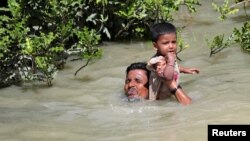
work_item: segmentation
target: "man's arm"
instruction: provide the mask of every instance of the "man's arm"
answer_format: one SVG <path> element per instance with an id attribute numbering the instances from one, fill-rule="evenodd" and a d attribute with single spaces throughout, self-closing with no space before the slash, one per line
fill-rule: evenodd
<path id="1" fill-rule="evenodd" d="M 175 94 L 175 96 L 179 103 L 183 104 L 184 105 L 188 105 L 192 103 L 192 99 L 180 88 L 178 89 L 177 90 Z"/>
<path id="2" fill-rule="evenodd" d="M 192 99 L 188 96 L 180 86 L 177 86 L 176 82 L 174 81 L 170 82 L 167 82 L 170 87 L 170 90 L 172 94 L 176 97 L 177 101 L 183 105 L 187 105 L 192 103 Z"/>

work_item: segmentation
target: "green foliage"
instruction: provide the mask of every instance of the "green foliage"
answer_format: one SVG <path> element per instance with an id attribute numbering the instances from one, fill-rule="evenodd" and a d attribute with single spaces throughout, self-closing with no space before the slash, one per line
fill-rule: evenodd
<path id="1" fill-rule="evenodd" d="M 224 20 L 229 16 L 234 14 L 238 13 L 239 10 L 240 9 L 235 7 L 242 4 L 245 11 L 246 16 L 248 16 L 246 7 L 247 7 L 248 2 L 249 4 L 249 0 L 234 0 L 234 3 L 236 4 L 229 4 L 229 0 L 224 0 L 224 1 L 223 5 L 217 5 L 217 4 L 213 2 L 212 4 L 212 8 L 213 7 L 215 11 L 219 12 L 222 15 L 219 18 L 219 19 Z"/>
<path id="2" fill-rule="evenodd" d="M 153 23 L 165 21 L 172 21 L 173 19 L 173 13 L 179 10 L 179 8 L 183 5 L 184 5 L 188 8 L 189 12 L 196 12 L 196 8 L 195 7 L 196 5 L 200 5 L 198 1 L 196 0 L 184 0 L 186 1 L 180 0 L 136 0 L 138 1 L 133 1 L 119 2 L 117 11 L 113 12 L 121 19 L 125 19 L 126 20 L 121 20 L 119 21 L 122 26 L 120 30 L 118 31 L 114 37 L 116 38 L 125 34 L 123 33 L 125 33 L 129 36 L 134 35 L 138 35 L 142 36 L 147 34 L 144 33 L 147 32 L 147 28 Z"/>
<path id="3" fill-rule="evenodd" d="M 20 78 L 19 71 L 19 65 L 22 63 L 20 59 L 21 57 L 21 53 L 19 43 L 25 41 L 25 37 L 28 35 L 29 29 L 29 28 L 25 26 L 28 17 L 26 16 L 21 16 L 20 11 L 21 10 L 20 5 L 13 0 L 9 0 L 11 1 L 8 4 L 9 8 L 1 9 L 4 11 L 9 11 L 9 13 L 14 17 L 10 17 L 5 15 L 1 15 L 0 18 L 0 38 L 1 36 L 0 43 L 0 72 L 1 70 L 0 79 L 0 87 L 5 86 L 11 85 L 13 83 L 19 82 Z"/>
<path id="4" fill-rule="evenodd" d="M 242 30 L 235 28 L 234 27 L 234 32 L 233 30 L 235 37 L 235 42 L 240 44 L 241 48 L 245 51 L 249 52 L 250 54 L 250 22 L 246 22 L 245 24 L 244 22 L 244 26 L 240 29 Z"/>
<path id="5" fill-rule="evenodd" d="M 75 55 L 82 59 L 86 63 L 75 72 L 75 75 L 83 68 L 87 66 L 90 61 L 101 57 L 103 53 L 101 48 L 97 47 L 101 40 L 114 40 L 122 38 L 130 39 L 141 38 L 147 38 L 149 26 L 155 23 L 165 21 L 170 21 L 174 20 L 173 14 L 183 6 L 187 7 L 190 13 L 196 12 L 196 7 L 201 4 L 196 0 L 129 0 L 125 1 L 109 0 L 18 0 L 8 0 L 8 6 L 0 8 L 0 12 L 8 13 L 0 15 L 0 71 L 3 72 L 0 76 L 0 87 L 26 81 L 44 81 L 50 87 L 57 72 L 62 69 L 69 55 Z M 235 28 L 233 33 L 229 38 L 225 39 L 224 35 L 216 36 L 211 44 L 207 41 L 211 49 L 211 55 L 218 52 L 234 43 L 239 43 L 244 50 L 249 52 L 249 22 L 247 22 L 241 30 Z M 222 14 L 221 19 L 225 19 L 229 15 L 236 13 L 239 9 L 235 9 L 236 5 L 241 4 L 246 4 L 249 0 L 237 0 L 235 5 L 229 5 L 229 0 L 225 0 L 222 6 L 213 3 L 213 7 Z M 185 44 L 182 38 L 178 38 L 178 43 L 181 51 L 189 46 Z M 177 35 L 181 37 L 179 30 Z"/>
<path id="6" fill-rule="evenodd" d="M 137 37 L 142 38 L 147 36 L 147 30 L 149 25 L 156 22 L 173 20 L 172 14 L 179 9 L 180 6 L 184 5 L 192 12 L 196 11 L 195 6 L 199 5 L 198 0 L 140 0 L 136 1 L 132 0 L 125 1 L 109 0 L 93 0 L 89 1 L 85 0 L 8 0 L 8 6 L 0 8 L 0 10 L 8 14 L 0 15 L 0 69 L 2 73 L 0 79 L 3 85 L 11 85 L 18 81 L 19 82 L 30 81 L 28 82 L 39 81 L 44 81 L 48 86 L 52 86 L 52 81 L 59 69 L 63 68 L 63 65 L 69 55 L 75 55 L 79 57 L 84 61 L 87 60 L 86 66 L 90 60 L 101 57 L 103 52 L 97 46 L 101 40 L 107 39 L 128 38 Z M 76 71 L 75 76 L 82 67 Z"/>
<path id="7" fill-rule="evenodd" d="M 57 71 L 58 71 L 55 65 L 54 64 L 54 58 L 56 54 L 61 52 L 65 50 L 62 46 L 55 46 L 51 43 L 57 39 L 57 35 L 53 35 L 55 34 L 51 32 L 47 34 L 41 32 L 40 36 L 34 36 L 28 37 L 26 38 L 26 42 L 23 44 L 21 44 L 22 50 L 21 49 L 22 55 L 23 55 L 29 58 L 33 65 L 21 66 L 24 67 L 30 67 L 29 71 L 30 71 L 28 76 L 27 77 L 23 77 L 25 81 L 26 80 L 30 80 L 34 81 L 35 80 L 39 80 L 46 81 L 47 85 L 50 86 L 53 84 L 51 83 L 55 76 Z"/>
<path id="8" fill-rule="evenodd" d="M 68 55 L 67 53 L 67 49 L 76 44 L 79 48 L 83 48 L 81 55 L 84 58 L 93 58 L 102 55 L 101 49 L 96 47 L 101 36 L 93 29 L 83 28 L 86 26 L 80 24 L 81 11 L 84 7 L 83 0 L 52 0 L 48 2 L 41 0 L 8 0 L 8 7 L 0 9 L 0 10 L 9 12 L 10 16 L 4 15 L 0 15 L 0 71 L 2 72 L 0 76 L 0 87 L 11 85 L 17 82 L 24 82 L 45 81 L 48 86 L 52 86 L 52 81 L 58 71 L 64 64 Z M 82 28 L 85 30 L 77 30 Z"/>
<path id="9" fill-rule="evenodd" d="M 198 0 L 140 0 L 136 1 L 132 0 L 123 1 L 111 0 L 93 0 L 89 1 L 85 0 L 8 0 L 8 6 L 0 8 L 0 10 L 8 13 L 0 16 L 0 68 L 1 72 L 6 72 L 1 74 L 0 79 L 5 84 L 9 85 L 18 80 L 18 82 L 31 81 L 45 81 L 48 86 L 52 86 L 52 81 L 55 77 L 56 72 L 63 67 L 63 65 L 69 55 L 78 55 L 83 61 L 87 61 L 86 66 L 89 61 L 102 56 L 102 49 L 96 46 L 103 40 L 112 40 L 122 38 L 132 38 L 136 37 L 143 38 L 147 37 L 148 26 L 154 23 L 164 21 L 169 21 L 173 20 L 173 13 L 178 10 L 183 5 L 187 7 L 191 13 L 196 11 L 195 6 L 199 5 Z M 183 41 L 180 41 L 181 51 L 183 48 Z M 82 68 L 81 66 L 75 74 Z"/>
<path id="10" fill-rule="evenodd" d="M 185 49 L 189 48 L 189 44 L 185 43 L 185 42 L 182 37 L 182 33 L 181 35 L 182 31 L 180 28 L 177 28 L 177 38 L 178 36 L 177 41 L 179 50 L 178 53 L 184 50 Z"/>
<path id="11" fill-rule="evenodd" d="M 207 38 L 206 41 L 208 45 L 209 46 L 211 51 L 210 52 L 210 57 L 214 54 L 215 54 L 219 52 L 225 48 L 229 47 L 233 42 L 233 39 L 234 35 L 232 34 L 229 38 L 225 39 L 224 36 L 224 34 L 220 35 L 218 35 L 215 37 L 214 38 L 211 43 L 210 40 L 209 42 Z"/>
<path id="12" fill-rule="evenodd" d="M 219 18 L 222 20 L 226 20 L 224 19 L 230 15 L 236 14 L 239 10 L 239 9 L 232 7 L 229 5 L 229 0 L 224 0 L 224 1 L 223 5 L 218 5 L 214 3 L 212 3 L 212 5 L 215 10 L 216 11 L 220 13 L 221 15 Z"/>
<path id="13" fill-rule="evenodd" d="M 240 44 L 240 46 L 244 51 L 249 52 L 250 48 L 250 29 L 249 22 L 245 22 L 243 27 L 240 30 L 236 28 L 235 27 L 233 33 L 226 39 L 224 38 L 224 34 L 215 36 L 212 42 L 210 42 L 206 39 L 208 45 L 211 50 L 210 54 L 210 58 L 213 54 L 215 54 L 219 52 L 225 48 L 229 47 L 233 44 L 236 43 Z M 244 4 L 243 5 L 246 12 L 246 5 L 249 1 L 250 0 L 237 0 L 233 1 L 236 3 L 234 5 L 230 5 L 229 2 L 229 0 L 224 0 L 224 4 L 221 6 L 216 5 L 218 4 L 212 3 L 212 5 L 215 10 L 221 14 L 220 19 L 223 20 L 224 20 L 230 15 L 237 13 L 240 10 L 235 8 L 238 5 Z M 248 16 L 247 13 L 246 13 L 246 17 Z"/>
<path id="14" fill-rule="evenodd" d="M 210 57 L 214 54 L 215 54 L 219 52 L 225 48 L 229 47 L 236 43 L 240 44 L 240 47 L 245 51 L 250 52 L 250 24 L 249 22 L 245 22 L 243 27 L 242 27 L 240 31 L 239 29 L 235 28 L 234 29 L 233 33 L 226 39 L 224 38 L 224 34 L 215 36 L 214 38 L 211 42 L 206 39 L 208 45 L 211 51 L 210 52 Z"/>
<path id="15" fill-rule="evenodd" d="M 89 61 L 96 58 L 100 58 L 102 55 L 103 51 L 99 48 L 93 47 L 98 44 L 98 42 L 100 39 L 100 35 L 96 35 L 96 31 L 94 29 L 90 30 L 86 27 L 81 30 L 76 30 L 74 31 L 77 36 L 79 40 L 78 44 L 76 46 L 77 49 L 73 49 L 76 47 L 74 46 L 69 50 L 67 51 L 70 53 L 72 51 L 78 50 L 79 51 L 75 53 L 83 59 L 87 59 L 87 63 L 78 69 L 75 73 L 76 76 L 77 74 L 82 68 L 86 67 Z"/>

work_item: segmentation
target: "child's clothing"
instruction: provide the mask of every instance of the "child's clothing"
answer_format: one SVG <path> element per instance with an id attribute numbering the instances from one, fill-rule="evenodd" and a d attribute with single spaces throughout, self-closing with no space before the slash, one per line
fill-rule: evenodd
<path id="1" fill-rule="evenodd" d="M 147 67 L 151 72 L 149 80 L 149 100 L 164 99 L 172 95 L 169 89 L 164 82 L 164 73 L 163 75 L 166 65 L 168 64 L 164 63 L 166 64 L 160 63 L 166 60 L 165 59 L 163 56 L 155 56 L 148 61 L 147 66 Z M 174 68 L 173 80 L 176 81 L 177 85 L 179 85 L 179 78 L 180 74 L 179 67 L 175 59 Z M 159 72 L 163 74 L 157 74 L 156 67 L 159 64 L 164 66 L 159 66 L 163 68 L 165 68 Z"/>

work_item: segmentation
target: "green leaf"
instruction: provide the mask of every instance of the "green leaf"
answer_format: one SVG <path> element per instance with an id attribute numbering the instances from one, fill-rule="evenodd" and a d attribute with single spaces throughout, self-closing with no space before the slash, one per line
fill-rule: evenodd
<path id="1" fill-rule="evenodd" d="M 1 7 L 0 6 L 0 11 L 10 12 L 8 11 L 10 11 L 9 8 Z"/>

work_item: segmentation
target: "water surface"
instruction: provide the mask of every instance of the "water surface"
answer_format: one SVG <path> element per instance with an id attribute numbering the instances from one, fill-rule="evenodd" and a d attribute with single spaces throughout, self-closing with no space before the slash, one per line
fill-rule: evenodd
<path id="1" fill-rule="evenodd" d="M 183 61 L 178 64 L 189 67 L 198 67 L 202 72 L 198 75 L 181 74 L 181 83 L 184 89 L 193 100 L 193 104 L 189 106 L 181 106 L 174 98 L 161 101 L 155 101 L 127 102 L 123 94 L 123 87 L 126 67 L 133 62 L 147 60 L 155 53 L 150 42 L 106 43 L 103 44 L 104 53 L 103 58 L 92 63 L 81 71 L 74 77 L 74 73 L 84 62 L 76 61 L 67 63 L 64 70 L 60 71 L 53 82 L 53 86 L 49 88 L 43 87 L 33 87 L 29 85 L 22 87 L 13 86 L 0 90 L 0 140 L 5 141 L 117 141 L 207 141 L 207 124 L 249 124 L 250 108 L 249 86 L 250 82 L 249 76 L 250 68 L 250 55 L 242 52 L 238 45 L 234 45 L 209 58 L 209 50 L 206 45 L 205 38 L 211 38 L 218 34 L 231 32 L 233 26 L 240 27 L 245 19 L 240 16 L 234 16 L 226 21 L 222 22 L 217 19 L 218 14 L 212 11 L 211 6 L 204 2 L 203 8 L 199 8 L 199 13 L 192 15 L 187 14 L 185 9 L 181 10 L 176 16 L 177 20 L 174 22 L 178 26 L 186 26 L 183 31 L 183 37 L 190 47 L 181 52 L 179 56 Z"/>

